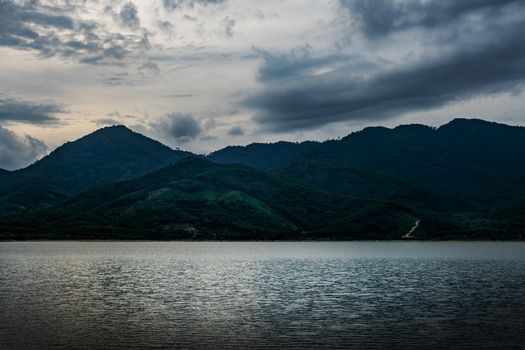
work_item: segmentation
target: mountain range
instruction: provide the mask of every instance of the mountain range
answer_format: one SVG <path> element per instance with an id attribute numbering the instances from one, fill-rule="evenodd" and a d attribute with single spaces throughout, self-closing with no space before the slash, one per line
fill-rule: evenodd
<path id="1" fill-rule="evenodd" d="M 522 239 L 525 228 L 525 128 L 472 119 L 456 119 L 438 128 L 421 125 L 405 125 L 394 128 L 370 127 L 337 140 L 298 143 L 282 142 L 228 147 L 205 156 L 172 149 L 123 126 L 106 127 L 58 148 L 47 156 L 26 168 L 15 171 L 0 171 L 0 239 L 338 239 L 510 239 Z"/>

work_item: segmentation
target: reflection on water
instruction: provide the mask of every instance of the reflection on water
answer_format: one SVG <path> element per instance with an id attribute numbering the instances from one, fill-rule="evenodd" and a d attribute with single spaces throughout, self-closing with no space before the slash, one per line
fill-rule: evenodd
<path id="1" fill-rule="evenodd" d="M 0 349 L 192 348 L 378 348 L 429 349 L 450 347 L 467 349 L 523 348 L 525 343 L 525 245 L 520 243 L 363 243 L 349 242 L 197 243 L 170 242 L 166 243 L 0 243 Z"/>

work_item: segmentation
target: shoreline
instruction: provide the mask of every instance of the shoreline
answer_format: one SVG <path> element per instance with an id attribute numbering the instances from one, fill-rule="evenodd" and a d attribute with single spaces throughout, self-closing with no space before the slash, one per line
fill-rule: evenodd
<path id="1" fill-rule="evenodd" d="M 0 240 L 0 243 L 83 243 L 236 243 L 234 242 L 245 243 L 285 242 L 294 243 L 299 243 L 342 242 L 373 243 L 454 243 L 452 242 L 461 243 L 525 243 L 525 240 L 459 240 L 455 239 L 449 240 L 419 240 L 415 239 L 383 240 L 120 240 L 110 239 L 106 240 L 102 239 L 75 239 L 69 240 L 61 239 L 53 240 L 45 239 L 43 240 Z"/>

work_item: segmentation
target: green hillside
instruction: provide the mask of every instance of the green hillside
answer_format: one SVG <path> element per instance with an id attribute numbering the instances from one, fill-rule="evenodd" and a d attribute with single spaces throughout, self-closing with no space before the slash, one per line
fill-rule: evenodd
<path id="1" fill-rule="evenodd" d="M 84 193 L 54 208 L 29 214 L 15 216 L 4 220 L 0 223 L 4 238 L 14 237 L 35 238 L 98 238 L 153 239 L 299 239 L 320 238 L 324 239 L 343 238 L 347 239 L 368 238 L 398 238 L 413 225 L 409 210 L 403 207 L 324 192 L 295 183 L 287 179 L 238 165 L 219 165 L 201 158 L 189 158 L 139 179 L 115 184 Z M 382 212 L 381 218 L 376 220 L 375 216 L 378 211 Z M 359 217 L 362 222 L 354 222 L 353 217 Z"/>

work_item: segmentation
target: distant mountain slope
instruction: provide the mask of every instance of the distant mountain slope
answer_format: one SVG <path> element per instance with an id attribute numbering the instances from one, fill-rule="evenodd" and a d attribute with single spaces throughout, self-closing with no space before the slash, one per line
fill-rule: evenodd
<path id="1" fill-rule="evenodd" d="M 244 147 L 240 146 L 230 146 L 212 153 L 206 157 L 210 160 L 218 163 L 231 164 L 243 164 L 261 170 L 269 170 L 284 167 L 292 161 L 309 152 L 317 147 L 319 143 L 310 141 L 300 143 L 282 142 L 264 144 L 258 143 L 251 144 Z"/>
<path id="2" fill-rule="evenodd" d="M 308 188 L 284 178 L 238 165 L 219 165 L 200 158 L 189 158 L 136 180 L 119 183 L 84 193 L 57 207 L 0 221 L 0 231 L 4 232 L 3 237 L 50 238 L 120 238 L 161 239 L 189 238 L 198 239 L 241 239 L 370 238 L 398 238 L 414 224 L 409 209 L 397 205 L 357 199 L 352 197 L 328 193 Z"/>
<path id="3" fill-rule="evenodd" d="M 8 180 L 9 176 L 10 176 L 11 172 L 3 169 L 0 169 L 0 186 L 2 186 L 2 183 Z"/>
<path id="4" fill-rule="evenodd" d="M 417 222 L 421 222 L 410 237 L 425 239 L 519 239 L 525 235 L 525 129 L 479 120 L 456 119 L 438 129 L 420 125 L 406 125 L 390 129 L 381 127 L 367 128 L 341 139 L 322 142 L 255 144 L 244 147 L 229 147 L 211 154 L 206 158 L 192 158 L 173 163 L 191 154 L 171 149 L 123 127 L 106 128 L 59 148 L 47 157 L 28 168 L 13 172 L 0 172 L 0 233 L 3 238 L 29 237 L 66 238 L 146 238 L 151 239 L 182 238 L 211 239 L 307 239 L 311 238 L 382 239 L 398 238 Z"/>
<path id="5" fill-rule="evenodd" d="M 508 202 L 514 199 L 508 194 L 525 193 L 525 128 L 511 126 L 479 120 L 456 119 L 437 129 L 422 125 L 405 125 L 390 129 L 382 127 L 371 127 L 349 135 L 341 139 L 317 143 L 294 144 L 293 152 L 287 152 L 282 143 L 249 145 L 245 147 L 226 148 L 212 154 L 209 159 L 216 160 L 219 154 L 221 162 L 243 164 L 262 169 L 269 169 L 295 177 L 299 177 L 308 182 L 331 188 L 335 186 L 348 193 L 359 192 L 374 185 L 370 177 L 365 176 L 364 181 L 369 183 L 360 189 L 345 176 L 331 176 L 326 170 L 321 184 L 319 176 L 310 172 L 326 169 L 346 168 L 378 175 L 395 182 L 415 185 L 445 196 L 472 203 Z M 304 165 L 310 163 L 311 169 Z M 270 162 L 272 166 L 264 166 Z M 342 171 L 335 172 L 344 175 Z"/>
<path id="6" fill-rule="evenodd" d="M 444 211 L 457 210 L 462 207 L 463 202 L 457 199 L 435 191 L 431 188 L 415 185 L 397 178 L 387 176 L 373 171 L 353 168 L 347 165 L 316 158 L 296 161 L 274 173 L 294 179 L 294 180 L 331 193 L 340 193 L 373 200 L 394 202 L 408 206 L 426 207 L 430 210 L 443 212 Z"/>
<path id="7" fill-rule="evenodd" d="M 100 129 L 78 140 L 64 144 L 42 159 L 26 168 L 11 173 L 9 181 L 0 186 L 0 207 L 10 207 L 14 210 L 28 210 L 52 203 L 53 201 L 38 202 L 37 197 L 52 199 L 56 193 L 75 194 L 94 187 L 141 176 L 177 161 L 190 155 L 192 153 L 174 150 L 156 141 L 134 132 L 123 126 L 114 126 Z M 46 185 L 40 187 L 40 196 L 34 196 L 34 191 L 25 191 L 25 197 L 17 197 L 14 192 L 21 188 L 33 187 L 35 179 L 40 183 Z M 48 194 L 41 193 L 49 190 Z"/>
<path id="8" fill-rule="evenodd" d="M 309 154 L 307 158 L 315 158 L 342 164 L 350 164 L 355 168 L 366 169 L 431 189 L 440 193 L 474 203 L 506 202 L 513 200 L 511 194 L 525 193 L 525 128 L 509 126 L 477 120 L 457 119 L 437 129 L 419 125 L 401 126 L 393 129 L 379 128 L 367 128 L 360 132 L 351 134 L 340 141 L 330 141 L 323 144 L 316 154 Z"/>

